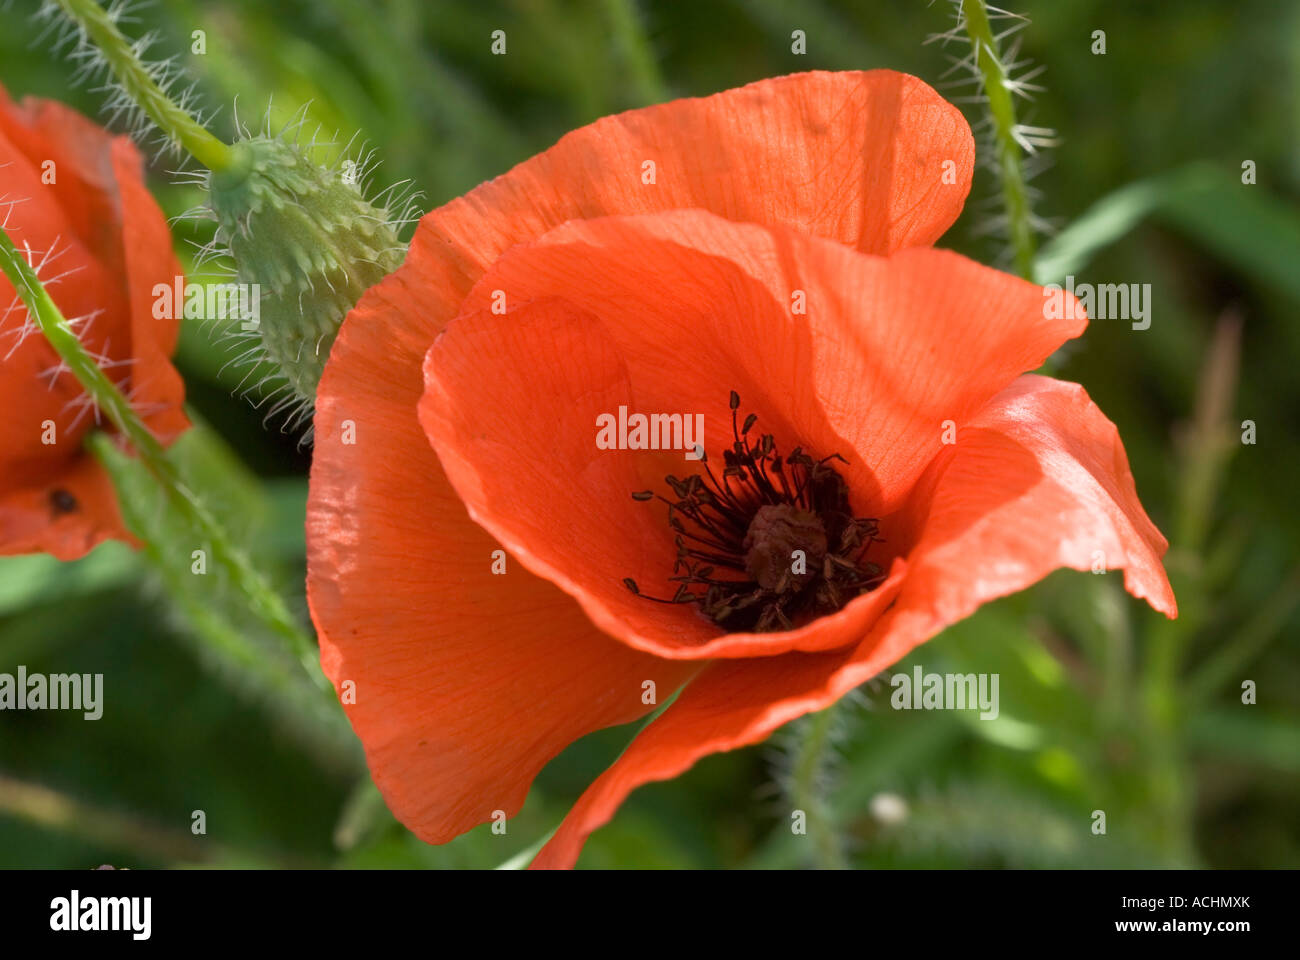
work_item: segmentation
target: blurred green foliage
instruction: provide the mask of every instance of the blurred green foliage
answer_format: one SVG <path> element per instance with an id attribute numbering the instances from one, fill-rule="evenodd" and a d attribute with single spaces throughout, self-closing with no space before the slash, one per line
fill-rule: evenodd
<path id="1" fill-rule="evenodd" d="M 1171 625 L 1121 593 L 1117 578 L 1062 572 L 950 629 L 899 667 L 1001 673 L 1000 719 L 888 709 L 889 688 L 878 683 L 840 712 L 827 797 L 845 852 L 855 866 L 1300 866 L 1300 651 L 1297 647 L 1300 342 L 1300 4 L 1268 1 L 1026 0 L 1022 53 L 1046 65 L 1044 92 L 1019 105 L 1022 121 L 1056 128 L 1064 139 L 1036 186 L 1035 210 L 1064 228 L 1039 256 L 1039 279 L 1153 284 L 1155 308 L 1149 331 L 1101 320 L 1053 359 L 1053 374 L 1081 382 L 1121 430 L 1145 505 L 1173 543 L 1168 560 L 1184 616 Z M 0 866 L 335 865 L 358 867 L 486 867 L 501 864 L 538 842 L 633 734 L 629 727 L 588 736 L 550 764 L 504 838 L 481 828 L 442 848 L 423 845 L 392 820 L 358 765 L 355 742 L 293 692 L 259 689 L 204 636 L 150 558 L 111 544 L 71 566 L 38 556 L 0 560 L 0 670 L 104 672 L 110 705 L 99 722 L 60 712 L 7 713 L 0 721 Z M 156 28 L 194 77 L 227 140 L 235 122 L 282 124 L 304 103 L 325 136 L 361 134 L 383 159 L 378 181 L 412 180 L 430 208 L 505 170 L 583 122 L 656 99 L 702 94 L 804 69 L 892 67 L 936 83 L 950 64 L 924 37 L 950 27 L 948 4 L 754 0 L 637 4 L 548 0 L 162 0 L 140 11 L 136 34 Z M 761 747 L 710 758 L 674 782 L 643 787 L 587 845 L 583 866 L 790 867 L 810 862 L 777 786 L 798 727 Z M 301 599 L 306 453 L 254 408 L 213 329 L 185 329 L 178 360 L 202 426 L 176 455 L 218 497 L 215 506 L 306 615 Z M 70 67 L 38 44 L 26 0 L 0 11 L 0 79 L 11 93 L 61 98 L 96 116 L 101 95 L 69 86 Z M 988 263 L 1005 254 L 978 229 L 997 187 L 982 171 L 963 219 L 941 242 Z M 172 183 L 162 162 L 153 171 L 157 197 L 173 216 L 199 201 L 194 188 Z M 186 257 L 207 235 L 185 221 L 176 236 Z M 902 821 L 880 814 L 882 793 L 906 803 Z M 1257 681 L 1259 704 L 1240 704 L 1240 680 Z M 1256 421 L 1258 444 L 1239 445 L 1237 424 Z M 491 32 L 507 33 L 507 56 L 489 54 Z M 1242 161 L 1257 163 L 1258 185 L 1240 185 Z M 207 812 L 207 836 L 190 835 L 194 809 Z M 807 55 L 791 54 L 791 30 L 807 32 Z M 261 641 L 252 627 L 229 639 L 254 650 Z M 1107 836 L 1089 832 L 1096 809 L 1107 811 Z M 190 55 L 193 30 L 206 31 L 206 54 Z M 1106 30 L 1107 54 L 1090 52 L 1096 29 Z M 143 502 L 137 521 L 166 524 Z"/>

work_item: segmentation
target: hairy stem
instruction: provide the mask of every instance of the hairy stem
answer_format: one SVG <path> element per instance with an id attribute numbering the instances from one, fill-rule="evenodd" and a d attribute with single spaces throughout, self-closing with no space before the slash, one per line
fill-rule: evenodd
<path id="1" fill-rule="evenodd" d="M 223 170 L 231 164 L 229 147 L 209 132 L 193 117 L 173 101 L 157 84 L 129 41 L 125 38 L 108 12 L 93 0 L 54 0 L 67 16 L 82 29 L 87 39 L 99 49 L 113 74 L 126 92 L 145 114 L 168 136 L 177 142 L 199 162 L 211 170 Z"/>
<path id="2" fill-rule="evenodd" d="M 976 66 L 983 81 L 983 86 L 993 124 L 998 167 L 1015 269 L 1020 276 L 1032 280 L 1036 242 L 1031 221 L 1030 202 L 1020 145 L 1016 138 L 1017 117 L 1012 93 L 1006 82 L 1007 76 L 1001 61 L 984 0 L 962 0 L 963 22 L 975 52 Z"/>
<path id="3" fill-rule="evenodd" d="M 823 869 L 846 869 L 848 865 L 842 849 L 831 806 L 824 794 L 828 766 L 832 758 L 833 737 L 836 726 L 838 703 L 802 719 L 790 775 L 789 796 L 796 809 L 805 812 L 809 839 L 813 841 L 816 864 Z"/>
<path id="4" fill-rule="evenodd" d="M 332 695 L 332 688 L 319 670 L 315 645 L 293 618 L 280 595 L 273 590 L 198 497 L 186 484 L 178 467 L 166 455 L 163 448 L 126 399 L 85 348 L 39 280 L 26 257 L 18 251 L 6 231 L 0 229 L 0 267 L 26 305 L 31 318 L 98 407 L 129 442 L 174 507 L 211 545 L 213 556 L 247 598 L 253 611 L 275 635 L 284 640 L 315 683 Z"/>

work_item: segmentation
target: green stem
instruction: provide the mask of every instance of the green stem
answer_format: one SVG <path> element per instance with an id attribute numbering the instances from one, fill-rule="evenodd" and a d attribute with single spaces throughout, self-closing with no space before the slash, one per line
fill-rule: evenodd
<path id="1" fill-rule="evenodd" d="M 317 685 L 332 693 L 329 684 L 319 669 L 315 645 L 294 620 L 280 595 L 273 590 L 194 493 L 187 486 L 178 467 L 166 455 L 163 448 L 117 388 L 85 348 L 39 280 L 27 259 L 19 252 L 5 231 L 0 229 L 0 267 L 23 300 L 33 320 L 97 406 L 128 441 L 178 511 L 211 545 L 213 556 L 249 600 L 253 611 L 287 644 Z"/>
<path id="2" fill-rule="evenodd" d="M 1232 655 L 1213 662 L 1212 672 L 1189 690 L 1184 670 L 1188 644 L 1206 618 L 1206 598 L 1211 596 L 1202 556 L 1212 524 L 1217 493 L 1232 447 L 1227 438 L 1229 416 L 1235 401 L 1239 362 L 1240 318 L 1229 313 L 1220 319 L 1200 373 L 1193 427 L 1183 445 L 1179 459 L 1176 523 L 1166 563 L 1181 607 L 1178 621 L 1158 620 L 1150 625 L 1141 687 L 1151 809 L 1154 814 L 1151 834 L 1175 865 L 1194 863 L 1193 786 L 1185 734 L 1187 713 L 1198 706 L 1192 696 L 1200 696 L 1237 662 Z M 1248 654 L 1271 633 L 1271 618 L 1286 615 L 1270 609 L 1266 617 L 1237 635 L 1246 639 L 1240 651 Z"/>
<path id="3" fill-rule="evenodd" d="M 176 104 L 156 82 L 106 10 L 93 0 L 56 0 L 60 8 L 84 33 L 88 40 L 98 47 L 113 74 L 133 101 L 160 129 L 184 148 L 199 162 L 211 170 L 222 170 L 230 165 L 230 148 L 205 129 L 197 120 Z"/>
<path id="4" fill-rule="evenodd" d="M 324 768 L 334 774 L 355 775 L 358 769 L 357 741 L 332 689 L 313 683 L 293 657 L 288 655 L 277 637 L 269 636 L 263 621 L 248 614 L 247 599 L 222 584 L 213 589 L 196 585 L 189 559 L 194 541 L 181 542 L 170 537 L 179 532 L 168 520 L 186 522 L 169 510 L 159 510 L 155 489 L 142 464 L 120 448 L 112 436 L 98 431 L 91 433 L 88 446 L 115 483 L 120 508 L 127 525 L 144 541 L 143 552 L 182 619 L 175 634 L 190 643 L 198 663 L 243 700 L 257 700 L 278 728 L 290 734 Z M 178 442 L 186 443 L 204 428 L 196 422 Z M 201 544 L 210 553 L 210 543 Z M 174 450 L 168 458 L 178 459 Z"/>
<path id="5" fill-rule="evenodd" d="M 1273 594 L 1243 626 L 1200 667 L 1187 684 L 1187 700 L 1199 708 L 1232 679 L 1241 680 L 1240 672 L 1256 659 L 1285 627 L 1300 600 L 1300 567 L 1292 570 Z"/>
<path id="6" fill-rule="evenodd" d="M 669 99 L 669 93 L 657 65 L 651 48 L 639 21 L 633 0 L 605 0 L 604 6 L 613 32 L 615 42 L 623 60 L 628 69 L 637 100 L 644 105 L 664 102 Z"/>
<path id="7" fill-rule="evenodd" d="M 837 703 L 803 719 L 791 769 L 790 797 L 796 809 L 804 811 L 809 836 L 812 840 L 818 866 L 824 869 L 846 869 L 848 865 L 841 848 L 831 806 L 824 796 L 825 780 L 836 723 Z"/>
<path id="8" fill-rule="evenodd" d="M 983 79 L 983 86 L 993 124 L 999 171 L 1015 268 L 1020 276 L 1032 280 L 1036 242 L 1031 223 L 1030 202 L 1024 171 L 1020 145 L 1013 134 L 1017 125 L 1016 112 L 1012 93 L 1006 84 L 1006 73 L 1001 62 L 984 0 L 962 0 L 962 11 L 965 28 L 976 52 L 976 66 Z"/>
<path id="9" fill-rule="evenodd" d="M 1231 428 L 1230 416 L 1235 403 L 1240 365 L 1240 342 L 1243 320 L 1239 313 L 1230 309 L 1220 316 L 1198 378 L 1194 417 L 1183 451 L 1183 468 L 1180 472 L 1177 521 L 1171 543 L 1189 556 L 1199 557 L 1203 553 L 1214 518 L 1214 510 L 1224 473 L 1233 454 L 1240 446 Z"/>
<path id="10" fill-rule="evenodd" d="M 1133 632 L 1126 596 L 1112 577 L 1097 577 L 1092 586 L 1096 618 L 1102 629 L 1104 646 L 1102 653 L 1102 692 L 1099 707 L 1099 715 L 1107 731 L 1112 732 L 1123 729 L 1130 712 L 1133 696 Z"/>
<path id="11" fill-rule="evenodd" d="M 1169 866 L 1186 867 L 1195 863 L 1192 815 L 1192 781 L 1188 766 L 1184 739 L 1185 709 L 1179 683 L 1181 644 L 1173 639 L 1174 631 L 1162 625 L 1153 628 L 1142 686 L 1142 715 L 1141 734 L 1146 756 L 1145 775 L 1150 816 L 1149 839 L 1154 847 L 1162 852 Z"/>
<path id="12" fill-rule="evenodd" d="M 177 866 L 222 864 L 272 868 L 320 868 L 322 864 L 293 857 L 272 857 L 260 852 L 232 849 L 217 841 L 194 836 L 187 830 L 167 827 L 82 801 L 44 786 L 0 774 L 0 812 L 42 829 L 80 837 L 94 845 L 112 849 L 136 858 L 144 857 Z"/>

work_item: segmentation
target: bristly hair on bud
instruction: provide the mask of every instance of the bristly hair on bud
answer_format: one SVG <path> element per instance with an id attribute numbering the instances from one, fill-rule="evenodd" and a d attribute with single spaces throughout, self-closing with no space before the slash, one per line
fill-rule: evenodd
<path id="1" fill-rule="evenodd" d="M 120 25 L 137 22 L 131 0 L 114 0 L 106 9 L 93 0 L 44 0 L 37 16 L 48 24 L 42 38 L 53 32 L 55 50 L 69 47 L 81 78 L 104 76 L 111 122 L 125 119 L 137 139 L 156 126 L 165 146 L 203 166 L 175 171 L 178 181 L 204 189 L 208 202 L 176 218 L 215 221 L 214 239 L 198 248 L 196 271 L 213 262 L 221 282 L 242 284 L 241 303 L 256 294 L 256 313 L 224 326 L 222 339 L 240 341 L 242 347 L 227 365 L 245 365 L 264 374 L 244 390 L 248 375 L 236 389 L 259 394 L 258 406 L 270 404 L 266 420 L 285 415 L 284 431 L 296 430 L 310 420 L 322 368 L 343 319 L 365 290 L 400 265 L 406 249 L 398 234 L 418 216 L 417 196 L 405 180 L 371 196 L 368 182 L 376 164 L 375 151 L 353 153 L 355 137 L 328 160 L 334 141 L 301 143 L 306 105 L 278 133 L 272 133 L 269 104 L 262 128 L 256 135 L 240 125 L 236 108 L 234 122 L 239 138 L 230 146 L 215 138 L 191 112 L 194 87 L 172 96 L 182 74 L 173 59 L 149 65 L 143 57 L 158 38 L 153 33 L 129 42 Z"/>
<path id="2" fill-rule="evenodd" d="M 269 106 L 260 133 L 240 127 L 241 138 L 231 145 L 232 162 L 226 169 L 202 173 L 195 179 L 207 189 L 208 203 L 186 216 L 216 221 L 215 238 L 201 250 L 196 264 L 223 263 L 238 283 L 261 290 L 256 324 L 230 324 L 226 336 L 247 346 L 232 362 L 258 369 L 269 363 L 279 384 L 268 384 L 265 377 L 253 385 L 269 408 L 266 419 L 285 415 L 284 430 L 295 430 L 311 419 L 319 376 L 344 318 L 366 290 L 398 267 L 407 251 L 400 232 L 419 216 L 418 196 L 406 180 L 367 197 L 376 162 L 375 152 L 356 147 L 354 138 L 339 149 L 335 139 L 321 141 L 319 127 L 306 144 L 301 141 L 308 109 L 304 106 L 280 131 L 272 133 Z"/>
<path id="3" fill-rule="evenodd" d="M 1028 182 L 1051 165 L 1051 157 L 1043 151 L 1060 143 L 1055 130 L 1017 120 L 1016 97 L 1032 105 L 1035 94 L 1046 89 L 1034 82 L 1047 68 L 1019 55 L 1024 31 L 1031 23 L 1026 17 L 987 4 L 984 0 L 952 0 L 956 22 L 950 30 L 927 37 L 925 44 L 964 45 L 970 49 L 960 56 L 946 55 L 952 66 L 939 78 L 938 88 L 973 88 L 974 93 L 953 97 L 953 103 L 979 105 L 984 112 L 970 124 L 977 141 L 977 165 L 991 171 L 998 178 L 999 192 L 984 205 L 988 213 L 977 223 L 976 233 L 1000 236 L 1007 242 L 999 254 L 1004 265 L 1010 264 L 1021 277 L 1032 280 L 1037 234 L 1049 234 L 1055 230 L 1052 222 L 1036 215 L 1031 208 L 1040 195 Z"/>

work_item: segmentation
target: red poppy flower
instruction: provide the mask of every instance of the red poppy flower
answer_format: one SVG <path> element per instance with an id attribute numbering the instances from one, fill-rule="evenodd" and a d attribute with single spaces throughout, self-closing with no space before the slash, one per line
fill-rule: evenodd
<path id="1" fill-rule="evenodd" d="M 309 598 L 330 679 L 356 683 L 349 717 L 366 747 L 373 776 L 395 814 L 424 840 L 442 842 L 519 805 L 545 762 L 583 734 L 642 716 L 681 685 L 685 690 L 580 800 L 533 865 L 572 866 L 586 838 L 638 784 L 678 775 L 701 756 L 758 742 L 783 723 L 829 704 L 984 602 L 1030 585 L 1057 567 L 1091 568 L 1098 550 L 1131 591 L 1172 616 L 1175 602 L 1159 560 L 1166 543 L 1142 510 L 1117 432 L 1078 386 L 1028 374 L 1086 322 L 1046 318 L 1041 288 L 929 246 L 957 217 L 970 185 L 974 145 L 961 115 L 918 79 L 882 71 L 801 74 L 603 119 L 422 220 L 404 266 L 368 293 L 344 323 L 320 384 L 308 518 Z M 596 430 L 619 410 L 702 417 L 705 462 L 685 460 L 681 450 L 601 449 Z M 803 545 L 809 572 L 786 577 L 783 564 Z"/>
<path id="2" fill-rule="evenodd" d="M 171 285 L 181 273 L 165 218 L 144 185 L 142 158 L 128 138 L 113 135 L 62 104 L 32 98 L 15 105 L 0 88 L 0 219 L 16 246 L 27 249 L 49 293 L 90 351 L 159 438 L 168 441 L 189 425 L 181 409 L 184 385 L 169 361 L 178 333 L 177 320 L 154 317 L 152 290 L 157 283 Z M 132 540 L 123 525 L 109 477 L 81 445 L 97 416 L 82 388 L 34 326 L 7 279 L 0 275 L 0 405 L 6 412 L 0 423 L 0 555 L 44 551 L 63 559 L 76 559 L 107 538 Z"/>

